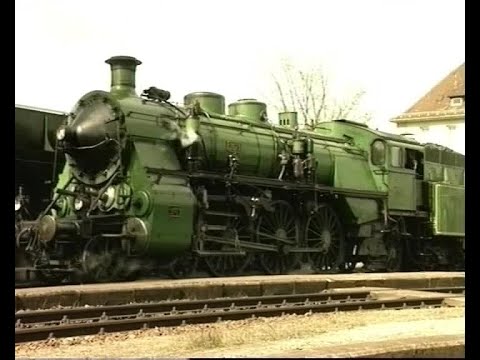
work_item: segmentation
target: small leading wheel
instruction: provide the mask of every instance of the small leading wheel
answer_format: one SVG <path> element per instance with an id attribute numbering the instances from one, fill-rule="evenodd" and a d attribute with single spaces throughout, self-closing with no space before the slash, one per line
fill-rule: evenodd
<path id="1" fill-rule="evenodd" d="M 123 272 L 125 271 L 125 260 L 121 255 L 121 248 L 118 246 L 114 246 L 107 240 L 99 238 L 92 238 L 87 243 L 84 248 L 81 259 L 82 270 L 87 280 L 98 282 L 116 281 L 122 279 Z"/>
<path id="2" fill-rule="evenodd" d="M 319 272 L 336 272 L 344 260 L 344 255 L 345 239 L 342 225 L 335 211 L 329 206 L 325 204 L 311 214 L 307 220 L 305 232 L 305 240 L 307 248 L 314 248 L 318 251 L 309 253 L 309 259 L 314 269 Z"/>
<path id="3" fill-rule="evenodd" d="M 213 276 L 220 277 L 236 275 L 241 275 L 252 262 L 253 257 L 251 253 L 246 252 L 246 254 L 230 255 L 231 254 L 206 256 L 203 260 L 209 273 Z M 251 241 L 252 236 L 251 231 L 251 220 L 245 210 L 242 206 L 237 206 L 240 212 L 240 216 L 230 218 L 224 221 L 226 227 L 219 227 L 220 230 L 213 230 L 213 236 L 221 238 L 230 241 Z M 203 250 L 218 252 L 225 251 L 226 253 L 239 252 L 240 248 L 233 245 L 220 244 L 213 242 L 207 240 L 204 245 Z"/>
<path id="4" fill-rule="evenodd" d="M 174 259 L 168 266 L 170 276 L 175 279 L 187 278 L 193 275 L 197 268 L 198 262 L 198 258 L 190 254 L 180 256 Z"/>
<path id="5" fill-rule="evenodd" d="M 292 206 L 287 201 L 279 200 L 272 203 L 274 210 L 273 212 L 263 211 L 259 216 L 256 228 L 256 241 L 263 244 L 274 245 L 278 247 L 278 252 L 267 252 L 259 254 L 260 265 L 266 273 L 271 275 L 282 274 L 295 269 L 298 266 L 300 258 L 297 253 L 288 253 L 288 247 L 296 247 L 298 244 L 300 231 L 298 219 Z"/>
<path id="6" fill-rule="evenodd" d="M 60 284 L 64 281 L 69 279 L 69 274 L 67 273 L 58 272 L 46 270 L 41 270 L 37 272 L 37 274 L 38 278 L 43 282 L 48 285 L 56 285 Z"/>

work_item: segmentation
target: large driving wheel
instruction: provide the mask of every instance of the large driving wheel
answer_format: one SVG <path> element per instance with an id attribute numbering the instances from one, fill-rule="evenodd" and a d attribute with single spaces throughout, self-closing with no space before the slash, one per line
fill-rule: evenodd
<path id="1" fill-rule="evenodd" d="M 345 239 L 342 225 L 335 211 L 329 205 L 323 205 L 315 211 L 311 213 L 307 220 L 305 232 L 305 240 L 307 248 L 314 248 L 318 251 L 309 253 L 309 259 L 314 269 L 319 272 L 336 272 L 344 260 L 344 253 Z"/>
<path id="2" fill-rule="evenodd" d="M 292 206 L 286 201 L 281 200 L 271 203 L 275 210 L 271 212 L 265 210 L 260 214 L 256 228 L 256 241 L 263 244 L 274 245 L 278 247 L 278 252 L 266 252 L 259 255 L 260 265 L 266 273 L 272 275 L 285 273 L 294 269 L 299 263 L 299 254 L 288 252 L 289 247 L 297 247 L 300 233 L 298 219 Z"/>
<path id="3" fill-rule="evenodd" d="M 206 239 L 203 250 L 219 252 L 223 251 L 228 254 L 222 255 L 217 255 L 207 256 L 203 258 L 208 272 L 212 275 L 219 277 L 237 275 L 242 274 L 251 263 L 253 258 L 252 254 L 247 252 L 243 255 L 229 255 L 228 253 L 237 252 L 241 249 L 232 245 L 228 245 L 211 242 Z M 224 220 L 225 225 L 225 229 L 214 231 L 213 236 L 217 236 L 223 239 L 233 241 L 251 241 L 252 237 L 251 227 L 252 228 L 251 220 L 243 206 L 237 206 L 236 209 L 241 214 L 237 217 L 231 217 Z"/>

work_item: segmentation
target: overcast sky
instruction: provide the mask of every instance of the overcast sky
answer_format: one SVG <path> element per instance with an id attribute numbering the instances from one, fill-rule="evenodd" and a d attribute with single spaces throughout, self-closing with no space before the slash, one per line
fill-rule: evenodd
<path id="1" fill-rule="evenodd" d="M 185 94 L 194 91 L 212 91 L 224 94 L 228 102 L 247 97 L 264 100 L 271 87 L 271 75 L 281 57 L 289 57 L 299 64 L 322 65 L 339 94 L 360 88 L 366 91 L 363 108 L 373 113 L 375 125 L 385 130 L 388 120 L 404 111 L 441 79 L 464 61 L 465 39 L 465 8 L 463 0 L 288 0 L 217 0 L 134 1 L 116 0 L 15 0 L 15 103 L 69 112 L 81 95 L 93 89 L 109 90 L 109 68 L 103 61 L 114 55 L 133 55 L 143 62 L 137 73 L 137 91 L 152 86 L 170 90 L 173 100 L 180 101 Z"/>

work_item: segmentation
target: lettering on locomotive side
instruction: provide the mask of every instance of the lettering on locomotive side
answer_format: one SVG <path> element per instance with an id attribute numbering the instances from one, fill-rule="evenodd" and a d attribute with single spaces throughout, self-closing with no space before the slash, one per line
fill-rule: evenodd
<path id="1" fill-rule="evenodd" d="M 169 206 L 168 209 L 168 216 L 171 218 L 179 218 L 180 216 L 180 208 L 176 206 Z"/>
<path id="2" fill-rule="evenodd" d="M 225 144 L 226 151 L 231 154 L 239 154 L 241 149 L 241 145 L 238 143 L 230 141 L 226 141 Z"/>

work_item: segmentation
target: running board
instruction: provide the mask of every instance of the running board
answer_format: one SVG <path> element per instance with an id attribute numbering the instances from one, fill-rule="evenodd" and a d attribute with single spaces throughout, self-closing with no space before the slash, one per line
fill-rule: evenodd
<path id="1" fill-rule="evenodd" d="M 247 241 L 236 241 L 218 237 L 207 236 L 203 241 L 226 245 L 230 245 L 233 247 L 239 247 L 247 249 L 263 251 L 267 251 L 278 252 L 277 246 L 273 245 L 264 244 Z"/>
<path id="2" fill-rule="evenodd" d="M 224 217 L 229 217 L 236 218 L 240 217 L 240 214 L 236 213 L 232 213 L 219 211 L 209 210 L 205 210 L 204 213 L 206 215 Z"/>
<path id="3" fill-rule="evenodd" d="M 289 254 L 290 253 L 319 253 L 323 252 L 323 250 L 319 248 L 292 248 L 288 249 Z"/>
<path id="4" fill-rule="evenodd" d="M 205 241 L 212 242 L 225 245 L 229 245 L 233 247 L 238 247 L 246 249 L 261 251 L 274 252 L 279 252 L 277 245 L 272 245 L 253 242 L 247 241 L 237 241 L 226 239 L 225 238 L 208 236 L 203 240 Z M 320 253 L 324 251 L 319 248 L 288 248 L 288 247 L 284 249 L 288 251 L 285 253 Z"/>
<path id="5" fill-rule="evenodd" d="M 247 252 L 241 251 L 210 251 L 198 250 L 194 250 L 194 252 L 198 255 L 202 257 L 213 256 L 245 256 Z"/>
<path id="6" fill-rule="evenodd" d="M 227 230 L 227 226 L 223 225 L 207 224 L 203 226 L 205 226 L 205 231 L 225 231 Z"/>

